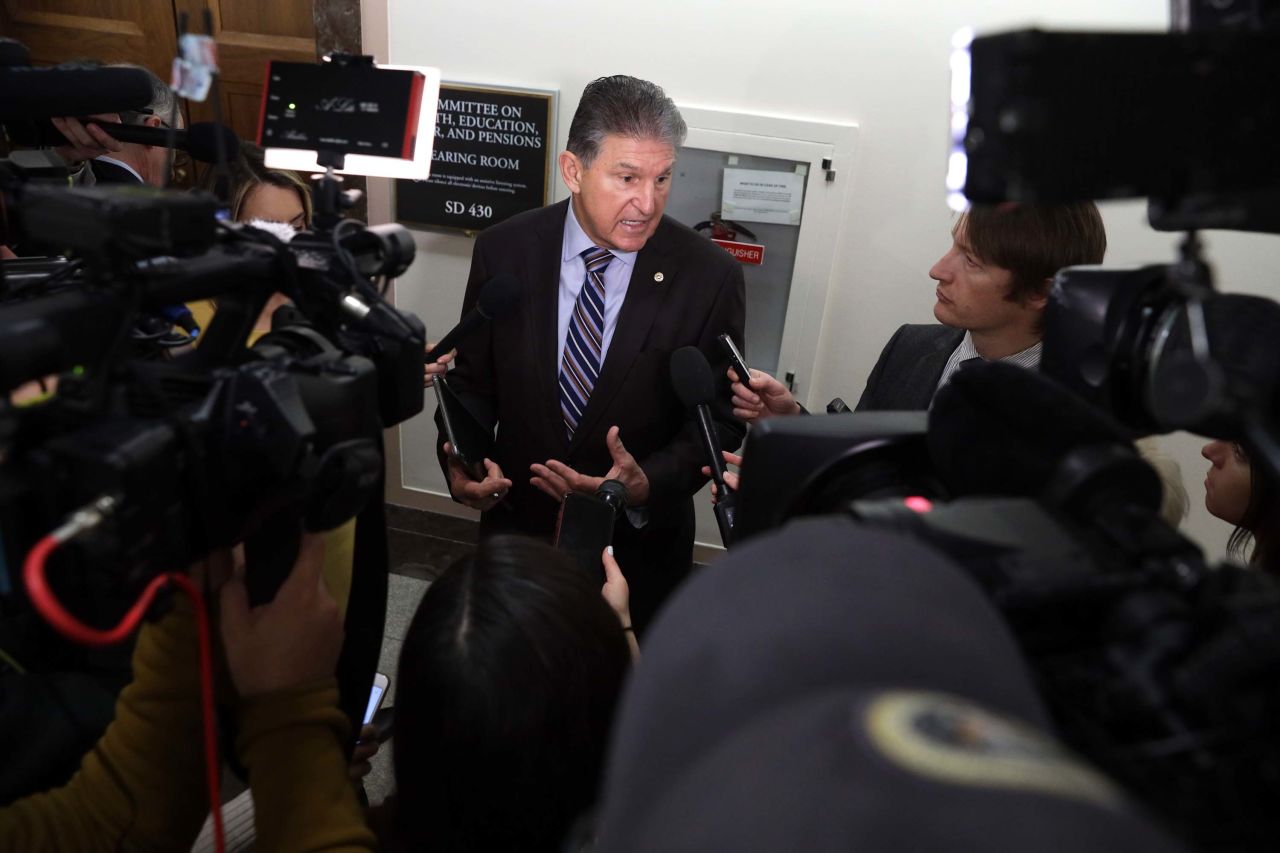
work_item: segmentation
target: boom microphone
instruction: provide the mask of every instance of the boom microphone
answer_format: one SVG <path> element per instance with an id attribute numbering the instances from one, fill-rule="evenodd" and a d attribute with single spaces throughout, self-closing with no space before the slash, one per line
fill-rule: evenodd
<path id="1" fill-rule="evenodd" d="M 231 129 L 221 124 L 210 122 L 195 123 L 188 129 L 170 130 L 166 128 L 110 122 L 90 121 L 118 141 L 152 146 L 169 147 L 171 133 L 173 147 L 188 152 L 197 162 L 216 163 L 219 159 L 219 143 L 225 159 L 233 157 L 239 148 L 239 139 Z M 47 122 L 10 127 L 10 137 L 15 143 L 23 145 L 56 147 L 69 143 L 66 138 Z"/>
<path id="2" fill-rule="evenodd" d="M 0 67 L 0 120 L 27 119 L 41 119 L 59 116 L 77 116 L 143 109 L 150 103 L 152 96 L 151 77 L 142 69 L 113 67 L 92 69 L 63 67 L 45 68 L 17 67 Z"/>
<path id="3" fill-rule="evenodd" d="M 457 342 L 471 334 L 475 329 L 485 322 L 494 320 L 516 306 L 522 285 L 517 277 L 509 273 L 502 273 L 489 280 L 483 287 L 475 305 L 424 357 L 424 364 L 434 363 L 439 356 L 452 350 Z"/>
<path id="4" fill-rule="evenodd" d="M 118 141 L 164 147 L 168 146 L 171 132 L 173 137 L 173 147 L 188 152 L 194 160 L 209 163 L 217 163 L 219 158 L 219 141 L 223 158 L 233 157 L 239 149 L 239 139 L 233 131 L 224 125 L 212 122 L 194 123 L 187 129 L 169 130 L 164 128 L 127 124 L 94 122 Z"/>
<path id="5" fill-rule="evenodd" d="M 673 389 L 677 397 L 686 408 L 696 413 L 700 433 L 718 495 L 715 512 L 723 543 L 728 547 L 733 537 L 735 496 L 724 480 L 725 467 L 718 434 L 711 416 L 710 406 L 715 394 L 713 373 L 704 354 L 696 346 L 687 346 L 673 351 L 670 362 L 670 373 Z"/>

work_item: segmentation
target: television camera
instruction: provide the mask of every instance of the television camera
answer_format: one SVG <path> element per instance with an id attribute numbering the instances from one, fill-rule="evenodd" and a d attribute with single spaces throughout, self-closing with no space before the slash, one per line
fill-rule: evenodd
<path id="1" fill-rule="evenodd" d="M 248 539 L 247 548 L 267 555 L 247 577 L 252 599 L 268 600 L 292 563 L 292 548 L 266 539 L 267 521 L 285 515 L 313 530 L 331 529 L 382 496 L 381 431 L 418 413 L 424 404 L 420 365 L 426 341 L 423 323 L 385 300 L 385 284 L 412 263 L 415 243 L 400 225 L 371 227 L 340 217 L 345 198 L 332 171 L 343 162 L 340 151 L 327 159 L 331 168 L 314 183 L 315 226 L 286 240 L 268 229 L 220 221 L 214 196 L 140 187 L 70 188 L 54 166 L 34 170 L 13 159 L 0 165 L 7 240 L 62 254 L 51 260 L 6 262 L 0 302 L 0 594 L 19 593 L 17 573 L 35 543 L 53 530 L 62 538 L 47 571 L 59 594 L 92 610 L 95 589 L 138 589 L 158 573 L 182 569 L 213 549 Z M 204 298 L 217 301 L 213 320 L 191 347 L 180 336 L 139 334 L 138 318 Z M 248 347 L 255 320 L 276 291 L 293 303 L 275 312 L 270 332 Z M 16 388 L 56 380 L 56 394 L 33 404 L 14 403 Z M 57 69 L 25 69 L 28 74 L 59 74 Z"/>

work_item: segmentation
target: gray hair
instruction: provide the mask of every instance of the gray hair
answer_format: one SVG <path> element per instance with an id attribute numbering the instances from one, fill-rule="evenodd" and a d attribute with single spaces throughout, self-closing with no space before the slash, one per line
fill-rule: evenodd
<path id="1" fill-rule="evenodd" d="M 138 65 L 120 63 L 108 67 L 127 68 L 139 70 L 145 73 L 150 80 L 152 93 L 151 98 L 145 109 L 137 111 L 124 111 L 120 113 L 122 122 L 126 124 L 143 124 L 149 115 L 154 115 L 168 124 L 173 123 L 175 127 L 181 128 L 183 124 L 182 112 L 176 109 L 178 104 L 177 96 L 169 86 L 149 69 Z"/>
<path id="2" fill-rule="evenodd" d="M 585 88 L 570 127 L 567 149 L 589 167 L 595 159 L 606 136 L 615 135 L 633 139 L 658 140 L 671 145 L 673 149 L 679 149 L 685 139 L 687 126 L 673 102 L 657 84 L 624 75 L 597 78 Z"/>

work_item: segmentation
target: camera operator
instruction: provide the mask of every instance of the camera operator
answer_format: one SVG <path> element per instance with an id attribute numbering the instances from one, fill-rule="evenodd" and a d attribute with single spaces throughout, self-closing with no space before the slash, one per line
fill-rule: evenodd
<path id="1" fill-rule="evenodd" d="M 318 536 L 304 536 L 297 561 L 273 602 L 250 609 L 241 566 L 233 569 L 230 553 L 215 554 L 193 570 L 192 578 L 210 594 L 218 592 L 222 648 L 237 700 L 238 736 L 234 747 L 249 772 L 258 818 L 259 849 L 372 849 L 373 841 L 361 818 L 355 793 L 348 781 L 343 747 L 348 721 L 337 705 L 337 687 L 333 673 L 343 636 L 338 611 L 321 578 L 323 547 Z M 135 678 L 118 699 L 116 718 L 68 785 L 0 808 L 0 835 L 6 849 L 45 850 L 189 849 L 208 808 L 201 752 L 201 704 L 194 607 L 181 595 L 168 615 L 142 629 L 134 656 Z"/>
<path id="2" fill-rule="evenodd" d="M 158 187 L 166 185 L 170 176 L 166 172 L 168 149 L 158 146 L 122 142 L 111 136 L 108 130 L 75 117 L 52 118 L 53 125 L 71 143 L 54 149 L 74 171 L 74 180 L 81 186 L 104 184 L 144 184 Z M 181 111 L 176 109 L 176 96 L 170 87 L 148 70 L 134 65 L 118 65 L 113 67 L 133 68 L 145 72 L 152 80 L 152 99 L 143 109 L 117 114 L 97 115 L 88 117 L 103 124 L 114 123 L 132 124 L 155 128 L 168 127 L 171 120 L 176 120 L 175 129 L 184 129 Z"/>
<path id="3" fill-rule="evenodd" d="M 993 207 L 975 206 L 959 218 L 952 230 L 953 246 L 928 272 L 937 285 L 934 314 L 940 325 L 902 325 L 884 347 L 855 410 L 926 410 L 937 392 L 964 363 L 976 360 L 1001 360 L 1034 369 L 1039 365 L 1043 333 L 1043 315 L 1054 273 L 1067 266 L 1102 263 L 1107 239 L 1100 213 L 1092 201 L 1069 204 L 1006 204 Z M 786 387 L 771 375 L 753 370 L 748 389 L 731 369 L 734 415 L 748 422 L 775 415 L 799 414 L 804 410 Z"/>

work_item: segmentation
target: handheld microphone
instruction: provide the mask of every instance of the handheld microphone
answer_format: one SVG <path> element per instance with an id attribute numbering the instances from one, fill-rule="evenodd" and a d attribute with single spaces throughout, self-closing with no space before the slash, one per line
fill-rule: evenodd
<path id="1" fill-rule="evenodd" d="M 457 342 L 468 336 L 478 327 L 485 322 L 494 320 L 516 306 L 520 295 L 521 281 L 511 273 L 502 273 L 489 280 L 483 287 L 475 305 L 433 348 L 425 353 L 424 364 L 434 363 L 439 356 L 452 350 Z"/>
<path id="2" fill-rule="evenodd" d="M 710 406 L 715 394 L 712 370 L 705 356 L 696 346 L 685 346 L 672 353 L 670 364 L 671 382 L 676 395 L 684 406 L 696 414 L 699 430 L 708 459 L 712 477 L 717 489 L 717 501 L 714 509 L 723 543 L 727 547 L 732 542 L 736 496 L 728 486 L 724 478 L 726 468 L 717 431 L 711 415 Z"/>
<path id="3" fill-rule="evenodd" d="M 141 109 L 149 104 L 152 96 L 151 79 L 145 71 L 133 68 L 39 68 L 11 66 L 0 68 L 0 121 L 42 119 L 59 116 L 79 116 Z"/>

